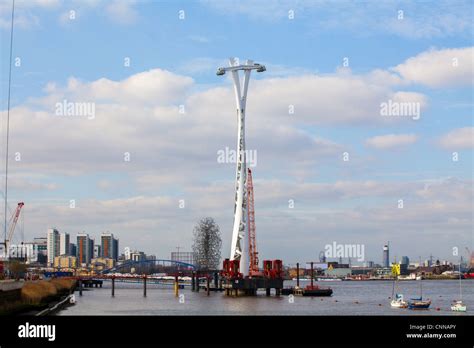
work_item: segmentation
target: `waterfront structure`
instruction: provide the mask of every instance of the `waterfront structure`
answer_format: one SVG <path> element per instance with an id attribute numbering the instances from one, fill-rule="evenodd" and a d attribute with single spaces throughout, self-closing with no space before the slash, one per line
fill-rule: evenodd
<path id="1" fill-rule="evenodd" d="M 333 268 L 331 267 L 325 270 L 324 269 L 324 274 L 329 277 L 337 277 L 339 278 L 349 276 L 353 273 L 352 272 L 351 268 L 347 267 Z"/>
<path id="2" fill-rule="evenodd" d="M 76 268 L 77 266 L 77 259 L 75 256 L 65 255 L 59 255 L 61 256 L 56 256 L 54 259 L 54 267 L 65 268 Z"/>
<path id="3" fill-rule="evenodd" d="M 53 228 L 49 228 L 47 231 L 47 261 L 50 266 L 54 263 L 54 259 L 55 257 L 60 255 L 60 242 L 59 233 L 57 229 Z"/>
<path id="4" fill-rule="evenodd" d="M 234 89 L 236 100 L 238 126 L 235 191 L 234 212 L 234 217 L 231 246 L 230 261 L 236 260 L 240 261 L 240 269 L 244 276 L 249 274 L 247 255 L 247 250 L 245 250 L 245 236 L 248 232 L 247 219 L 247 167 L 245 143 L 245 111 L 247 99 L 247 94 L 251 71 L 254 70 L 261 72 L 266 71 L 265 66 L 255 63 L 251 60 L 247 60 L 244 64 L 240 64 L 237 58 L 229 58 L 229 67 L 222 67 L 218 69 L 217 75 L 222 76 L 227 72 L 231 72 L 234 85 Z M 239 71 L 244 71 L 243 84 L 241 89 Z"/>
<path id="5" fill-rule="evenodd" d="M 90 263 L 91 257 L 90 239 L 88 234 L 84 233 L 79 233 L 77 236 L 77 252 L 78 264 L 81 265 L 86 265 Z"/>
<path id="6" fill-rule="evenodd" d="M 131 251 L 130 247 L 125 247 L 124 250 L 124 260 L 129 260 L 131 259 L 131 255 L 132 251 Z"/>
<path id="7" fill-rule="evenodd" d="M 109 269 L 114 267 L 116 263 L 116 261 L 111 258 L 99 257 L 91 260 L 91 266 L 93 270 L 97 271 L 101 271 L 105 269 Z"/>
<path id="8" fill-rule="evenodd" d="M 363 263 L 363 267 L 368 268 L 374 268 L 374 262 L 372 261 L 367 261 Z"/>
<path id="9" fill-rule="evenodd" d="M 34 248 L 35 246 L 37 255 L 36 260 L 31 262 L 36 262 L 42 264 L 46 264 L 47 262 L 47 253 L 48 255 L 47 249 L 48 251 L 47 245 L 48 245 L 47 241 L 47 237 L 35 237 L 33 240 Z"/>
<path id="10" fill-rule="evenodd" d="M 59 240 L 60 246 L 59 255 L 71 255 L 70 250 L 70 237 L 69 233 L 68 233 L 62 232 L 64 233 L 60 233 Z"/>
<path id="11" fill-rule="evenodd" d="M 389 254 L 389 244 L 387 243 L 383 248 L 383 266 L 384 268 L 388 268 L 390 267 Z"/>
<path id="12" fill-rule="evenodd" d="M 139 251 L 135 251 L 130 254 L 130 259 L 133 261 L 145 261 L 146 259 L 146 254 L 143 252 Z"/>

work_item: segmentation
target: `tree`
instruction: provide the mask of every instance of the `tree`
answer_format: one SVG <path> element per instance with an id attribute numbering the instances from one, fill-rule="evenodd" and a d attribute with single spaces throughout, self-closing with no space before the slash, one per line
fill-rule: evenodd
<path id="1" fill-rule="evenodd" d="M 201 219 L 194 229 L 194 236 L 193 251 L 195 255 L 197 264 L 200 270 L 215 270 L 219 268 L 221 253 L 221 247 L 222 243 L 219 226 L 215 223 L 214 219 L 210 217 Z"/>

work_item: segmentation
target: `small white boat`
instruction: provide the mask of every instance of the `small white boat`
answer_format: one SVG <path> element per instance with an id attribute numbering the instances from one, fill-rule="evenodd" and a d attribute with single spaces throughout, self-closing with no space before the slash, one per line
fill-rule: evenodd
<path id="1" fill-rule="evenodd" d="M 404 299 L 402 294 L 396 294 L 396 295 L 395 299 L 392 299 L 391 303 L 391 307 L 398 308 L 407 308 L 408 306 L 408 304 Z"/>
<path id="2" fill-rule="evenodd" d="M 461 263 L 459 265 L 459 293 L 460 291 L 459 297 L 460 299 L 455 301 L 452 305 L 451 308 L 452 311 L 462 312 L 466 312 L 467 311 L 467 307 L 462 301 L 462 287 L 461 280 L 462 278 Z"/>
<path id="3" fill-rule="evenodd" d="M 462 303 L 464 302 L 460 301 L 455 301 L 451 307 L 452 312 L 453 311 L 462 312 L 466 312 L 467 310 L 467 306 Z"/>

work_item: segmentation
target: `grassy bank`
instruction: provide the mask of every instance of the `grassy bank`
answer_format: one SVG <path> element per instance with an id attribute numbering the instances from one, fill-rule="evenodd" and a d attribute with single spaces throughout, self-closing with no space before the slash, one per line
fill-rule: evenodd
<path id="1" fill-rule="evenodd" d="M 25 283 L 21 290 L 20 298 L 15 301 L 9 301 L 0 305 L 0 315 L 9 315 L 21 313 L 29 311 L 38 310 L 47 307 L 50 302 L 58 300 L 63 296 L 67 294 L 75 288 L 76 281 L 72 279 L 63 279 L 59 278 L 49 280 L 31 281 L 25 282 Z"/>

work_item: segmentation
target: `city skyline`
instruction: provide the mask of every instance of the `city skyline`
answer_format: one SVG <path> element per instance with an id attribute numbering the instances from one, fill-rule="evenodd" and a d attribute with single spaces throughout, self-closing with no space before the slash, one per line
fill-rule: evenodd
<path id="1" fill-rule="evenodd" d="M 252 76 L 249 88 L 247 128 L 247 148 L 255 154 L 254 180 L 257 241 L 261 258 L 281 258 L 286 263 L 315 259 L 328 243 L 364 244 L 367 261 L 382 262 L 382 246 L 390 240 L 390 255 L 428 258 L 431 253 L 437 258 L 458 261 L 466 246 L 473 250 L 472 113 L 472 26 L 469 1 L 460 1 L 455 8 L 448 2 L 362 4 L 295 2 L 243 2 L 230 13 L 227 2 L 195 2 L 155 3 L 150 1 L 126 2 L 114 7 L 103 1 L 68 2 L 58 1 L 18 1 L 13 54 L 12 90 L 9 206 L 25 201 L 25 240 L 31 240 L 55 224 L 62 231 L 86 232 L 109 230 L 120 236 L 121 242 L 150 254 L 167 255 L 177 244 L 190 251 L 193 229 L 200 218 L 211 215 L 219 225 L 223 241 L 222 256 L 227 256 L 231 240 L 235 164 L 229 159 L 219 162 L 220 150 L 235 150 L 236 134 L 234 98 L 230 80 L 215 76 L 216 67 L 224 66 L 229 55 L 267 65 L 266 74 Z M 4 160 L 7 55 L 8 49 L 2 46 L 1 165 Z M 0 33 L 3 43 L 9 42 L 9 4 L 0 4 Z M 392 103 L 415 103 L 411 114 L 404 116 L 390 114 Z M 84 114 L 75 116 L 76 103 L 88 103 Z M 228 25 L 241 28 L 240 33 L 226 30 Z M 256 35 L 259 39 L 247 41 L 247 35 Z M 453 247 L 459 248 L 459 256 L 453 256 Z M 351 20 L 352 11 L 358 13 L 357 20 Z"/>

